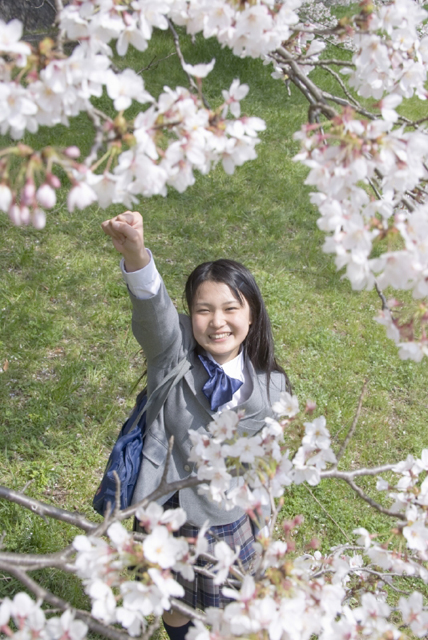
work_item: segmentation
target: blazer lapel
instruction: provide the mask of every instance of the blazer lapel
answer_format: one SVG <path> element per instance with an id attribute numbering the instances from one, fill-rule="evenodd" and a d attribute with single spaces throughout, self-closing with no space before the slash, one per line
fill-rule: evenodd
<path id="1" fill-rule="evenodd" d="M 268 403 L 265 385 L 261 384 L 259 377 L 255 370 L 253 365 L 250 360 L 246 357 L 246 364 L 252 381 L 253 387 L 250 397 L 242 404 L 237 407 L 245 411 L 242 421 L 244 425 L 247 420 L 261 419 L 264 420 L 268 412 Z M 266 374 L 260 374 L 263 376 Z"/>
<path id="2" fill-rule="evenodd" d="M 211 421 L 216 412 L 211 410 L 210 403 L 202 391 L 202 388 L 208 379 L 208 374 L 197 356 L 194 350 L 189 356 L 189 360 L 191 363 L 191 369 L 186 373 L 184 377 L 193 394 L 201 406 L 208 415 Z"/>

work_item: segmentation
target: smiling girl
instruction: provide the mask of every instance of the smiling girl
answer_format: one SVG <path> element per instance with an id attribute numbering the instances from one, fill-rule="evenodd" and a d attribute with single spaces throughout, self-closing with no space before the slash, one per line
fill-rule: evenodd
<path id="1" fill-rule="evenodd" d="M 240 432 L 253 435 L 263 427 L 265 417 L 272 415 L 270 407 L 289 386 L 288 377 L 275 359 L 270 321 L 259 289 L 251 273 L 240 263 L 225 259 L 200 264 L 188 277 L 185 293 L 190 316 L 178 314 L 167 293 L 150 251 L 145 248 L 142 217 L 139 213 L 128 211 L 103 223 L 102 228 L 112 239 L 114 246 L 123 256 L 121 266 L 133 305 L 132 332 L 144 350 L 147 361 L 147 390 L 149 395 L 184 357 L 189 361 L 191 367 L 169 394 L 159 414 L 154 416 L 148 412 L 142 464 L 133 499 L 135 504 L 156 489 L 161 479 L 170 436 L 174 435 L 174 445 L 167 480 L 173 482 L 187 477 L 194 470 L 189 458 L 191 446 L 189 431 L 204 429 L 218 411 L 237 408 L 244 413 L 239 425 Z M 248 516 L 238 506 L 228 512 L 192 487 L 161 498 L 158 502 L 166 508 L 182 507 L 186 511 L 188 520 L 178 534 L 194 538 L 203 524 L 209 520 L 209 554 L 218 538 L 225 541 L 233 548 L 240 546 L 240 559 L 245 569 L 249 568 L 255 555 L 253 530 Z M 198 574 L 191 583 L 176 575 L 185 590 L 184 602 L 192 607 L 224 606 L 228 601 L 211 579 Z M 190 626 L 190 619 L 177 612 L 165 612 L 163 617 L 165 629 L 172 640 L 183 640 Z"/>

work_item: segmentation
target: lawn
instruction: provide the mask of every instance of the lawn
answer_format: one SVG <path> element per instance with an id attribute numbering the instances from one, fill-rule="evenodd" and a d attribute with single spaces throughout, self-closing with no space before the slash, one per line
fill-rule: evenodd
<path id="1" fill-rule="evenodd" d="M 374 292 L 356 293 L 335 269 L 333 258 L 322 252 L 323 235 L 316 227 L 317 214 L 309 199 L 309 189 L 304 184 L 306 169 L 292 161 L 299 148 L 292 135 L 305 120 L 307 106 L 295 89 L 290 98 L 281 82 L 270 77 L 270 70 L 259 61 L 238 59 L 212 41 L 183 39 L 183 51 L 188 62 L 217 60 L 206 84 L 206 96 L 213 105 L 221 103 L 221 88 L 228 88 L 235 76 L 251 88 L 242 106 L 246 113 L 264 118 L 268 127 L 261 137 L 257 159 L 241 167 L 231 178 L 218 166 L 183 194 L 171 190 L 166 198 L 158 197 L 142 201 L 138 208 L 144 216 L 147 240 L 177 308 L 183 310 L 182 293 L 186 276 L 197 263 L 226 256 L 241 261 L 253 271 L 265 298 L 273 325 L 278 359 L 287 370 L 302 407 L 309 398 L 317 403 L 316 415 L 325 414 L 337 450 L 353 419 L 363 382 L 367 377 L 368 388 L 356 434 L 343 459 L 342 469 L 402 460 L 409 452 L 417 456 L 427 441 L 425 420 L 428 406 L 427 365 L 399 360 L 395 347 L 374 319 L 381 303 Z M 68 214 L 65 188 L 43 231 L 13 227 L 4 214 L 0 214 L 1 313 L 0 360 L 1 446 L 0 471 L 1 483 L 39 499 L 96 518 L 90 503 L 119 428 L 133 402 L 136 384 L 144 368 L 144 359 L 130 329 L 130 302 L 118 267 L 119 257 L 99 226 L 103 220 L 122 211 L 118 205 L 105 211 L 96 206 Z M 387 532 L 392 523 L 381 518 L 340 483 L 323 482 L 316 488 L 295 487 L 286 490 L 282 519 L 303 513 L 304 523 L 296 537 L 300 549 L 314 534 L 321 538 L 325 549 L 345 540 L 356 526 Z M 0 518 L 4 550 L 49 553 L 70 542 L 77 531 L 58 522 L 46 521 L 5 501 L 0 502 Z M 90 143 L 91 125 L 84 116 L 75 119 L 70 129 L 45 130 L 24 140 L 29 144 L 77 144 L 85 151 Z M 148 90 L 157 96 L 163 85 L 186 84 L 186 78 L 174 55 L 143 74 Z M 51 569 L 39 577 L 45 585 L 77 606 L 84 606 L 85 597 L 77 580 Z M 162 33 L 155 38 L 154 50 L 159 59 L 174 51 L 171 36 Z M 134 51 L 131 63 L 137 70 L 145 67 L 154 55 L 153 48 L 143 54 Z M 12 578 L 0 575 L 0 597 L 21 589 Z M 371 492 L 375 480 L 361 483 Z"/>

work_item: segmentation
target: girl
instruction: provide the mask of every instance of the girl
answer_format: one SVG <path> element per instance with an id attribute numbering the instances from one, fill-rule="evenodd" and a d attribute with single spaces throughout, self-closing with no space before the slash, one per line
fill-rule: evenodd
<path id="1" fill-rule="evenodd" d="M 192 471 L 189 455 L 191 444 L 188 434 L 190 429 L 203 430 L 217 412 L 238 407 L 246 412 L 238 425 L 241 433 L 254 434 L 263 427 L 265 417 L 271 414 L 271 405 L 279 399 L 280 392 L 290 387 L 287 376 L 275 360 L 270 323 L 262 297 L 253 276 L 243 265 L 228 259 L 200 264 L 190 275 L 186 284 L 185 294 L 190 316 L 178 314 L 167 293 L 150 252 L 145 248 L 142 217 L 139 213 L 128 211 L 102 224 L 103 231 L 111 236 L 114 246 L 123 256 L 121 266 L 133 305 L 132 329 L 147 358 L 147 388 L 149 394 L 184 357 L 190 362 L 190 368 L 168 395 L 166 402 L 157 416 L 148 415 L 141 469 L 133 498 L 135 504 L 157 488 L 161 478 L 170 436 L 174 434 L 174 446 L 167 480 L 173 482 L 187 477 Z M 188 521 L 178 534 L 191 537 L 196 536 L 199 528 L 208 520 L 214 537 L 209 535 L 210 545 L 220 538 L 233 547 L 240 546 L 240 558 L 245 568 L 249 567 L 254 556 L 254 537 L 248 516 L 239 507 L 227 512 L 194 489 L 190 488 L 162 498 L 160 502 L 166 508 L 182 507 L 187 513 Z M 198 575 L 192 584 L 177 576 L 185 591 L 184 602 L 192 607 L 224 606 L 226 600 L 212 580 Z M 183 640 L 190 624 L 190 619 L 177 612 L 165 612 L 163 618 L 166 631 L 172 640 Z"/>

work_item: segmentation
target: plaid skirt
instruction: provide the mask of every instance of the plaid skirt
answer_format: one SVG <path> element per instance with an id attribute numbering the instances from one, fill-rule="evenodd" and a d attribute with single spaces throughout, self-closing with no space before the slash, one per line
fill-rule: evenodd
<path id="1" fill-rule="evenodd" d="M 217 542 L 224 541 L 234 550 L 238 545 L 240 549 L 239 558 L 245 571 L 250 571 L 256 554 L 254 546 L 254 537 L 249 517 L 245 515 L 236 521 L 229 524 L 212 526 L 206 533 L 208 544 L 207 553 L 214 554 L 214 547 Z M 179 573 L 173 572 L 175 580 L 184 587 L 185 595 L 181 600 L 192 608 L 204 609 L 208 607 L 222 608 L 232 601 L 221 594 L 224 585 L 214 585 L 212 578 L 196 573 L 194 581 L 187 581 Z M 196 537 L 199 531 L 199 527 L 186 523 L 173 535 L 188 537 Z M 180 507 L 178 493 L 176 493 L 162 506 L 166 509 L 174 509 Z M 209 568 L 214 565 L 198 558 L 194 566 Z"/>

